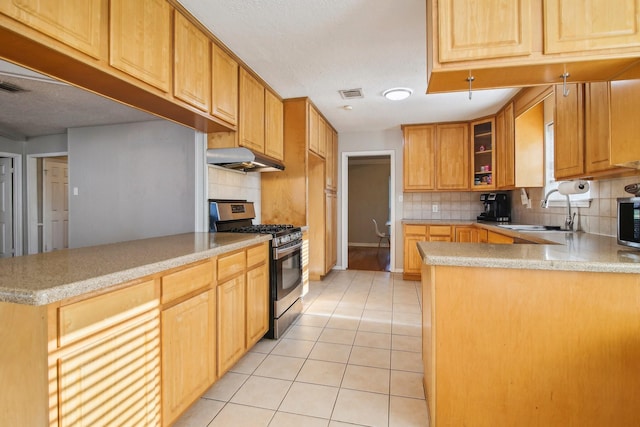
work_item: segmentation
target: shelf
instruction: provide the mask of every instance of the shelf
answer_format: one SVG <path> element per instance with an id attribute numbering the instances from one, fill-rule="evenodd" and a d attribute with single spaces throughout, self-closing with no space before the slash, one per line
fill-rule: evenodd
<path id="1" fill-rule="evenodd" d="M 493 171 L 483 171 L 485 172 L 479 171 L 474 172 L 475 175 L 488 175 L 492 174 Z"/>
<path id="2" fill-rule="evenodd" d="M 488 131 L 486 132 L 482 132 L 474 135 L 475 138 L 484 137 L 491 137 L 492 135 L 492 131 Z"/>
<path id="3" fill-rule="evenodd" d="M 474 153 L 475 155 L 488 154 L 492 153 L 492 150 L 490 149 L 486 150 L 480 151 L 475 151 Z"/>

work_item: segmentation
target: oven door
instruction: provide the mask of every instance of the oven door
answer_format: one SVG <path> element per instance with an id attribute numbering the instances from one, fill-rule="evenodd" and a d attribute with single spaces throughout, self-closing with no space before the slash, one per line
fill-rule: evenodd
<path id="1" fill-rule="evenodd" d="M 302 242 L 299 242 L 291 246 L 283 248 L 273 248 L 271 272 L 271 281 L 272 293 L 275 305 L 275 317 L 278 317 L 301 296 L 302 266 L 301 252 Z"/>

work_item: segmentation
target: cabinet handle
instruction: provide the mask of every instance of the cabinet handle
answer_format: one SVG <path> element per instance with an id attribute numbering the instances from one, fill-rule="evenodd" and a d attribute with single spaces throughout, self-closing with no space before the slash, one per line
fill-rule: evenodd
<path id="1" fill-rule="evenodd" d="M 565 71 L 561 76 L 563 79 L 563 95 L 564 97 L 568 97 L 569 95 L 569 90 L 567 84 L 567 79 L 570 75 L 569 73 Z"/>
<path id="2" fill-rule="evenodd" d="M 473 99 L 472 98 L 472 83 L 475 79 L 475 77 L 470 74 L 468 78 L 466 80 L 468 81 L 469 85 L 469 100 Z"/>

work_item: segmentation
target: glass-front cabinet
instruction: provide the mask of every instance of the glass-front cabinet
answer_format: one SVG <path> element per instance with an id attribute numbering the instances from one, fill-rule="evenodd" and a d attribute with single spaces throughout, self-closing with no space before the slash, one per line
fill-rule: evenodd
<path id="1" fill-rule="evenodd" d="M 496 188 L 496 184 L 494 168 L 495 164 L 495 118 L 490 118 L 477 121 L 471 123 L 472 135 L 472 148 L 471 165 L 473 173 L 472 178 L 471 188 L 475 190 L 487 190 Z"/>

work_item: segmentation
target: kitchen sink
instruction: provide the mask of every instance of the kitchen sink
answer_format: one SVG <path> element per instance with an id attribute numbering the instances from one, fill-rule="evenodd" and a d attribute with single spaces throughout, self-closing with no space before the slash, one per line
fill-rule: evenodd
<path id="1" fill-rule="evenodd" d="M 560 226 L 538 225 L 533 225 L 511 224 L 498 224 L 498 228 L 499 227 L 516 231 L 542 231 L 546 232 L 553 231 L 562 231 L 567 232 L 570 230 L 563 230 Z"/>

